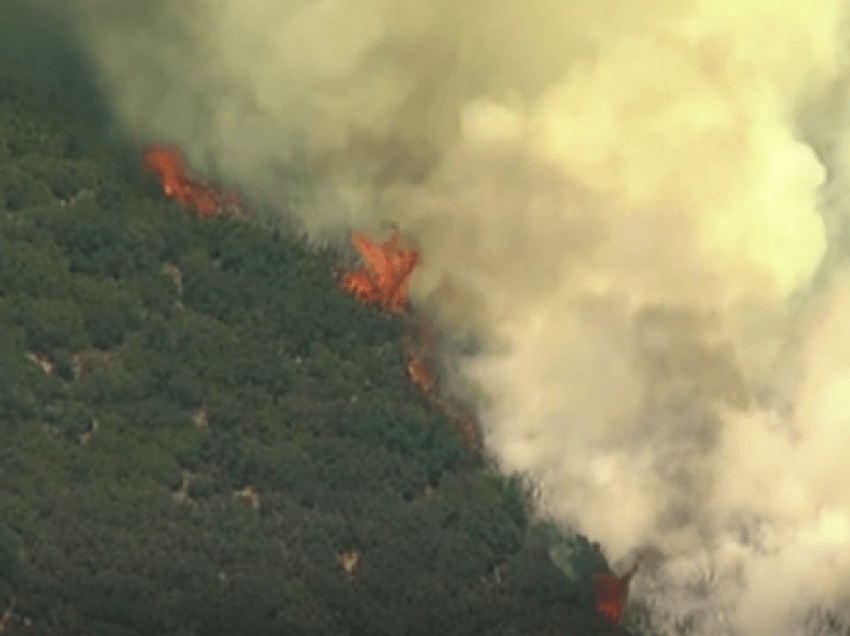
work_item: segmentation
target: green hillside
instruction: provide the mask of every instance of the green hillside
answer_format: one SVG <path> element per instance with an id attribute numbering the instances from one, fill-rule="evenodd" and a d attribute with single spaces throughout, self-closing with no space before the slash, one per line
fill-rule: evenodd
<path id="1" fill-rule="evenodd" d="M 467 451 L 437 410 L 423 401 L 403 375 L 401 339 L 406 326 L 360 306 L 337 291 L 330 275 L 333 253 L 312 251 L 288 230 L 271 231 L 229 221 L 195 219 L 161 198 L 155 183 L 138 169 L 138 149 L 118 135 L 86 66 L 60 28 L 18 5 L 0 31 L 0 388 L 0 613 L 10 608 L 5 634 L 114 636 L 335 635 L 367 636 L 584 635 L 608 633 L 592 611 L 588 582 L 603 560 L 580 539 L 573 583 L 550 562 L 548 532 L 528 522 L 526 493 L 518 480 L 505 479 Z M 360 566 L 352 577 L 341 568 L 337 557 L 348 549 L 360 554 Z M 235 494 L 249 484 L 259 495 L 254 501 Z"/>

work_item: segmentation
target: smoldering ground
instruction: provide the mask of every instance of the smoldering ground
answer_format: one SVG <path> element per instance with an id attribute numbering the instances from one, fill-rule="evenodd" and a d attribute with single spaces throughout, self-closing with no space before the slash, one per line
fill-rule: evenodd
<path id="1" fill-rule="evenodd" d="M 841 486 L 850 435 L 845 406 L 850 355 L 848 286 L 842 276 L 847 164 L 846 38 L 843 1 L 665 0 L 645 4 L 616 0 L 283 0 L 73 0 L 73 26 L 95 62 L 116 113 L 134 139 L 179 143 L 196 168 L 239 186 L 274 209 L 292 208 L 315 237 L 337 236 L 351 227 L 373 230 L 390 220 L 419 243 L 423 258 L 411 291 L 450 330 L 472 330 L 486 338 L 486 350 L 457 360 L 458 382 L 477 387 L 487 447 L 506 471 L 526 472 L 541 483 L 541 513 L 600 541 L 615 561 L 651 547 L 664 557 L 635 581 L 635 592 L 662 627 L 687 618 L 695 633 L 799 634 L 799 619 L 810 606 L 841 607 L 850 588 L 850 494 Z"/>

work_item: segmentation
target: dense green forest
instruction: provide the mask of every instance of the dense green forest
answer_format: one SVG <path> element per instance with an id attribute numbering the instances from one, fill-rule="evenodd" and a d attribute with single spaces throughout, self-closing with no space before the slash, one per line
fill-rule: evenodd
<path id="1" fill-rule="evenodd" d="M 589 582 L 605 561 L 582 538 L 574 538 L 575 577 L 570 580 L 550 560 L 551 530 L 528 519 L 528 493 L 520 480 L 499 476 L 483 458 L 471 455 L 437 410 L 423 400 L 403 375 L 402 324 L 362 307 L 336 290 L 330 274 L 334 253 L 309 248 L 293 231 L 222 220 L 198 220 L 162 198 L 154 180 L 138 169 L 138 148 L 121 136 L 68 34 L 14 3 L 0 34 L 0 578 L 0 632 L 23 635 L 158 636 L 272 635 L 587 635 L 623 632 L 604 626 L 593 612 Z M 359 568 L 349 575 L 338 560 L 346 550 L 359 554 Z"/>

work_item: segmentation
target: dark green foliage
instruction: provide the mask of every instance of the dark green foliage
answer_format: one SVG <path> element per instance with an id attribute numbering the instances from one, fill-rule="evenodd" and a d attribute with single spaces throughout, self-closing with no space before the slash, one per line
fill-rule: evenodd
<path id="1" fill-rule="evenodd" d="M 73 217 L 69 214 L 54 225 L 60 246 L 68 251 L 70 272 L 109 277 L 116 279 L 126 277 L 132 272 L 140 270 L 150 270 L 160 263 L 159 256 L 161 250 L 157 235 L 152 235 L 149 227 L 132 216 L 136 214 L 144 214 L 143 206 L 113 209 L 111 214 L 105 215 L 96 201 L 89 197 L 84 197 L 73 206 Z"/>
<path id="2" fill-rule="evenodd" d="M 0 319 L 10 327 L 22 329 L 25 335 L 25 342 L 29 350 L 37 352 L 49 352 L 56 349 L 81 349 L 89 345 L 89 339 L 82 312 L 77 304 L 69 300 L 13 295 L 0 299 Z"/>
<path id="3" fill-rule="evenodd" d="M 59 407 L 48 407 L 45 411 L 45 423 L 52 427 L 56 434 L 64 436 L 69 440 L 76 440 L 82 434 L 90 429 L 94 418 L 91 409 L 84 403 L 67 401 Z"/>
<path id="4" fill-rule="evenodd" d="M 20 570 L 18 559 L 18 555 L 17 542 L 10 532 L 6 531 L 0 531 L 0 579 L 9 582 L 14 582 L 18 577 Z"/>
<path id="5" fill-rule="evenodd" d="M 45 403 L 63 394 L 61 384 L 54 378 L 46 376 L 26 356 L 25 338 L 22 330 L 10 327 L 0 330 L 0 387 L 0 421 L 6 426 L 11 427 L 37 416 L 41 412 Z"/>
<path id="6" fill-rule="evenodd" d="M 32 297 L 45 296 L 49 298 L 63 297 L 69 282 L 69 277 L 63 266 L 63 254 L 55 245 L 45 239 L 34 245 L 30 240 L 15 240 L 7 235 L 0 251 L 0 296 L 8 296 L 20 294 Z"/>
<path id="7" fill-rule="evenodd" d="M 135 426 L 144 427 L 151 430 L 179 428 L 184 428 L 189 422 L 189 416 L 177 404 L 162 397 L 153 397 L 126 405 L 122 415 Z"/>
<path id="8" fill-rule="evenodd" d="M 333 288 L 330 252 L 312 253 L 292 232 L 192 218 L 165 201 L 139 171 L 137 149 L 109 137 L 114 129 L 84 72 L 67 55 L 35 57 L 40 80 L 0 72 L 0 546 L 0 608 L 14 594 L 17 614 L 31 618 L 27 636 L 228 636 L 286 634 L 310 636 L 599 634 L 586 591 L 569 585 L 532 536 L 527 517 L 528 495 L 521 481 L 501 478 L 469 454 L 438 411 L 423 402 L 404 377 L 400 341 L 406 325 L 360 307 Z M 362 563 L 353 580 L 337 566 L 340 551 L 358 550 Z M 233 493 L 249 484 L 260 494 L 259 511 Z M 17 5 L 6 24 L 36 20 Z M 0 52 L 22 53 L 6 40 L 0 36 Z M 44 27 L 57 44 L 63 39 L 49 20 Z M 87 89 L 88 110 L 73 107 Z"/>
<path id="9" fill-rule="evenodd" d="M 127 333 L 141 326 L 142 314 L 137 298 L 121 289 L 112 281 L 85 279 L 76 276 L 75 284 L 69 291 L 82 312 L 84 323 L 92 346 L 99 349 L 105 349 L 120 344 Z"/>

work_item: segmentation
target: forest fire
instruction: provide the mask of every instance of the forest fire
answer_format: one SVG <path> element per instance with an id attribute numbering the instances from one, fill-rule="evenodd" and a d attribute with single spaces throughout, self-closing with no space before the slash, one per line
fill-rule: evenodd
<path id="1" fill-rule="evenodd" d="M 622 621 L 628 597 L 628 588 L 631 580 L 640 566 L 641 558 L 639 557 L 630 569 L 620 578 L 610 571 L 603 572 L 595 577 L 592 586 L 595 602 L 595 609 L 608 623 L 617 624 Z"/>
<path id="2" fill-rule="evenodd" d="M 422 393 L 424 397 L 434 403 L 460 437 L 468 451 L 475 453 L 481 450 L 481 442 L 478 426 L 474 417 L 460 405 L 455 402 L 440 398 L 428 361 L 432 358 L 437 339 L 433 329 L 423 317 L 420 321 L 420 338 L 418 343 L 414 343 L 409 334 L 404 340 L 405 358 L 405 371 L 408 378 Z"/>
<path id="3" fill-rule="evenodd" d="M 362 265 L 355 270 L 338 273 L 338 283 L 341 289 L 365 305 L 376 307 L 396 316 L 410 311 L 409 280 L 420 260 L 417 248 L 401 246 L 406 241 L 395 226 L 390 237 L 382 242 L 373 240 L 363 232 L 357 231 L 351 233 L 351 243 L 362 260 Z M 154 144 L 144 148 L 143 163 L 146 170 L 158 176 L 164 194 L 200 218 L 216 218 L 224 215 L 243 216 L 245 211 L 242 202 L 235 194 L 222 191 L 216 184 L 189 176 L 182 153 L 177 147 L 165 144 Z M 449 421 L 471 453 L 481 449 L 476 420 L 456 405 L 438 398 L 435 383 L 427 361 L 433 353 L 435 342 L 433 331 L 423 318 L 421 322 L 421 340 L 415 346 L 410 337 L 405 337 L 405 372 L 411 383 L 419 389 L 427 400 L 432 401 Z"/>
<path id="4" fill-rule="evenodd" d="M 380 307 L 391 313 L 402 313 L 410 309 L 408 281 L 419 261 L 419 254 L 415 248 L 403 249 L 399 247 L 402 237 L 396 227 L 389 238 L 381 243 L 372 240 L 362 232 L 352 232 L 351 242 L 365 263 L 358 269 L 339 276 L 339 285 L 347 292 L 365 304 Z M 467 413 L 459 413 L 457 406 L 447 401 L 439 399 L 432 373 L 427 360 L 433 355 L 436 337 L 424 317 L 420 320 L 420 339 L 417 345 L 410 336 L 404 337 L 405 373 L 412 384 L 418 388 L 426 399 L 433 402 L 455 429 L 470 452 L 476 452 L 481 448 L 475 419 Z"/>
<path id="5" fill-rule="evenodd" d="M 363 260 L 363 264 L 359 269 L 339 275 L 339 284 L 345 291 L 366 304 L 379 306 L 392 313 L 402 313 L 409 308 L 409 279 L 419 261 L 419 254 L 415 248 L 403 249 L 399 247 L 400 235 L 397 228 L 394 228 L 391 237 L 382 243 L 374 242 L 362 232 L 353 232 L 350 241 Z"/>
<path id="6" fill-rule="evenodd" d="M 398 315 L 410 311 L 409 280 L 419 262 L 419 254 L 416 248 L 402 248 L 403 237 L 395 226 L 389 238 L 380 243 L 359 230 L 351 233 L 351 243 L 361 258 L 363 265 L 353 270 L 338 273 L 337 282 L 341 289 L 362 303 Z M 182 154 L 176 147 L 159 144 L 146 147 L 144 154 L 144 167 L 159 177 L 164 194 L 201 218 L 221 217 L 229 207 L 242 212 L 242 205 L 238 198 L 203 180 L 190 178 L 185 168 Z M 410 334 L 404 338 L 405 373 L 410 381 L 445 417 L 470 452 L 477 452 L 482 448 L 477 420 L 463 407 L 453 401 L 441 399 L 429 365 L 436 343 L 434 330 L 423 316 L 419 322 L 419 337 L 415 343 Z M 627 600 L 629 583 L 640 565 L 639 557 L 628 572 L 620 578 L 610 571 L 599 574 L 594 580 L 592 586 L 596 610 L 606 622 L 617 624 L 622 621 Z M 352 575 L 357 569 L 359 559 L 355 552 L 347 552 L 340 556 L 340 565 Z"/>
<path id="7" fill-rule="evenodd" d="M 243 206 L 239 196 L 234 193 L 224 191 L 216 184 L 209 182 L 191 178 L 187 172 L 182 154 L 178 148 L 164 144 L 156 144 L 146 147 L 143 153 L 143 164 L 146 170 L 158 176 L 164 193 L 168 198 L 173 199 L 200 218 L 218 217 L 227 214 L 240 217 L 243 212 Z"/>
<path id="8" fill-rule="evenodd" d="M 429 370 L 427 361 L 433 352 L 435 344 L 435 338 L 433 330 L 423 317 L 420 321 L 420 340 L 415 344 L 410 334 L 406 335 L 403 341 L 403 345 L 405 353 L 405 372 L 408 378 L 423 394 L 427 398 L 431 398 L 435 387 L 432 375 Z"/>

